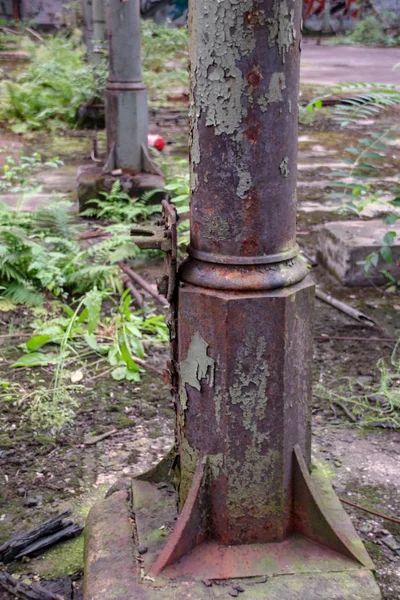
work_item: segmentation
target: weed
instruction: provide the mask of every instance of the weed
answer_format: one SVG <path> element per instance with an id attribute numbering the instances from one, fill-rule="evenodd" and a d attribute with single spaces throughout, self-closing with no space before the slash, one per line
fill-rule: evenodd
<path id="1" fill-rule="evenodd" d="M 64 373 L 67 363 L 71 360 L 75 362 L 91 355 L 108 362 L 110 374 L 116 380 L 126 379 L 130 381 L 138 381 L 140 377 L 140 368 L 135 360 L 141 361 L 145 354 L 143 342 L 148 341 L 154 343 L 168 341 L 168 332 L 162 315 L 150 314 L 144 316 L 140 311 L 132 312 L 131 307 L 131 295 L 126 291 L 122 294 L 119 302 L 114 301 L 108 292 L 101 292 L 94 287 L 82 297 L 75 310 L 63 305 L 63 314 L 50 320 L 36 322 L 34 335 L 20 347 L 27 351 L 12 366 L 16 368 L 21 367 L 45 366 L 53 363 L 57 364 L 54 380 L 54 394 L 63 387 Z M 112 300 L 112 309 L 107 313 L 102 313 L 102 306 L 105 299 Z M 56 346 L 60 347 L 57 355 L 47 352 Z M 76 376 L 71 379 L 79 381 L 80 377 Z"/>

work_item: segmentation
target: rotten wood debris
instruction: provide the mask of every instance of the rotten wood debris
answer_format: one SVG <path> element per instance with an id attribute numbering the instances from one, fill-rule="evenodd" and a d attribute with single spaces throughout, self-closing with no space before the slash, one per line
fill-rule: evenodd
<path id="1" fill-rule="evenodd" d="M 47 521 L 35 528 L 27 532 L 22 532 L 14 535 L 0 547 L 0 561 L 6 564 L 15 560 L 18 560 L 26 556 L 36 556 L 49 547 L 59 542 L 78 536 L 83 531 L 83 527 L 68 519 L 71 515 L 71 510 L 68 510 L 63 513 Z"/>
<path id="2" fill-rule="evenodd" d="M 0 586 L 18 598 L 25 600 L 65 600 L 62 596 L 50 592 L 38 584 L 31 584 L 29 585 L 14 578 L 6 572 L 0 572 Z"/>

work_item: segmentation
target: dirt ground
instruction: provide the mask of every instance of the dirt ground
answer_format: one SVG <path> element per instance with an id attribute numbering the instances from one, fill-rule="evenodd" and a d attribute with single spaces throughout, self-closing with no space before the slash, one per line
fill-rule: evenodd
<path id="1" fill-rule="evenodd" d="M 400 69 L 393 70 L 398 61 L 400 54 L 398 48 L 381 48 L 341 46 L 317 45 L 315 38 L 304 38 L 302 46 L 302 53 L 301 76 L 303 83 L 312 83 L 320 85 L 331 85 L 344 82 L 362 81 L 368 83 L 385 83 L 395 85 L 400 85 Z"/>
<path id="2" fill-rule="evenodd" d="M 73 426 L 66 428 L 54 439 L 45 435 L 34 435 L 30 423 L 21 416 L 21 407 L 14 403 L 1 402 L 0 419 L 0 543 L 17 531 L 27 529 L 70 507 L 77 521 L 83 523 L 90 508 L 116 482 L 120 484 L 155 464 L 173 444 L 173 415 L 169 391 L 156 374 L 145 374 L 140 385 L 113 381 L 96 371 L 79 394 L 79 408 Z M 362 310 L 376 321 L 377 328 L 366 327 L 320 301 L 316 301 L 313 379 L 313 459 L 323 462 L 339 497 L 384 514 L 400 518 L 400 432 L 377 428 L 359 428 L 338 405 L 333 405 L 321 390 L 337 390 L 339 383 L 346 379 L 353 384 L 377 381 L 376 362 L 382 358 L 389 360 L 394 343 L 367 342 L 370 337 L 397 338 L 400 334 L 400 301 L 397 296 L 388 296 L 376 289 L 345 289 L 317 264 L 309 274 L 324 290 Z M 329 119 L 317 117 L 315 121 L 300 128 L 298 241 L 309 256 L 315 256 L 318 229 L 322 223 L 339 217 L 325 195 L 329 173 L 336 168 L 335 162 L 359 131 L 341 131 Z M 384 600 L 398 600 L 400 592 L 400 525 L 351 507 L 345 506 L 375 563 L 377 578 Z M 31 581 L 39 580 L 64 596 L 65 600 L 77 600 L 82 597 L 83 535 L 27 562 L 10 565 L 9 571 Z M 8 135 L 0 144 L 8 147 L 37 146 L 48 156 L 60 155 L 67 165 L 49 181 L 43 174 L 45 190 L 56 189 L 74 198 L 73 173 L 77 164 L 89 158 L 91 143 L 88 133 L 76 133 L 52 140 L 40 138 L 21 142 L 21 137 Z M 51 371 L 38 369 L 9 370 L 9 366 L 18 353 L 17 346 L 24 338 L 17 335 L 28 331 L 32 316 L 29 310 L 20 308 L 14 311 L 0 314 L 0 369 L 7 379 L 29 389 L 52 376 Z M 166 137 L 178 141 L 167 151 L 180 154 L 185 146 L 185 118 L 176 124 L 153 119 L 153 128 L 159 127 Z M 149 348 L 149 362 L 160 369 L 167 358 L 167 348 Z M 156 261 L 142 266 L 142 274 L 153 282 L 162 265 Z M 84 444 L 90 435 L 98 435 L 115 428 L 116 433 L 95 445 Z M 358 341 L 332 340 L 331 336 L 362 338 Z M 0 591 L 0 600 L 9 600 L 12 596 Z M 382 123 L 374 123 L 368 127 L 381 127 Z"/>

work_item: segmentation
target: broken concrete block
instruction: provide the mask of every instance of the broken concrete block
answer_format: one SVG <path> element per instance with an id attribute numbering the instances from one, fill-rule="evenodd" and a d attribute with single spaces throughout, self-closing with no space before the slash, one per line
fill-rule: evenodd
<path id="1" fill-rule="evenodd" d="M 384 285 L 388 280 L 380 271 L 385 270 L 398 280 L 400 279 L 400 223 L 393 225 L 385 225 L 381 219 L 367 221 L 347 221 L 335 222 L 324 225 L 320 230 L 319 234 L 317 255 L 319 262 L 345 285 L 352 286 Z M 397 235 L 392 249 L 393 263 L 389 265 L 381 256 L 377 268 L 372 267 L 367 276 L 363 264 L 357 264 L 373 252 L 379 252 L 381 246 L 380 242 L 388 231 L 394 231 Z"/>

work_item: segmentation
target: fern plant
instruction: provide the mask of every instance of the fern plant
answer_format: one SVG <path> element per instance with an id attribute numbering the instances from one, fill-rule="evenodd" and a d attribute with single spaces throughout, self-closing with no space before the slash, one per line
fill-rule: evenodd
<path id="1" fill-rule="evenodd" d="M 129 229 L 115 226 L 109 231 L 110 237 L 86 249 L 82 249 L 77 235 L 81 228 L 74 221 L 70 203 L 60 201 L 52 205 L 27 213 L 12 210 L 6 205 L 0 205 L 0 296 L 16 304 L 35 306 L 43 302 L 45 293 L 66 299 L 69 294 L 84 293 L 96 286 L 99 290 L 110 289 L 122 293 L 122 286 L 117 263 L 135 257 L 139 250 L 132 240 Z"/>
<path id="2" fill-rule="evenodd" d="M 159 205 L 155 204 L 151 205 L 149 201 L 154 192 L 147 193 L 139 199 L 133 198 L 123 191 L 121 183 L 118 179 L 113 185 L 110 193 L 100 191 L 101 199 L 96 198 L 89 200 L 90 207 L 83 212 L 81 216 L 92 217 L 108 220 L 114 223 L 124 223 L 143 221 L 149 218 L 156 213 L 160 213 L 161 209 Z"/>
<path id="3" fill-rule="evenodd" d="M 31 55 L 31 60 L 27 70 L 19 75 L 16 81 L 5 81 L 0 85 L 3 98 L 0 109 L 1 118 L 11 123 L 11 128 L 17 133 L 23 133 L 27 131 L 43 129 L 52 130 L 74 126 L 76 122 L 76 116 L 79 105 L 91 98 L 96 90 L 96 83 L 92 67 L 84 61 L 85 49 L 78 37 L 72 36 L 67 37 L 62 34 L 51 36 L 46 36 L 44 45 L 33 45 L 29 48 Z"/>

